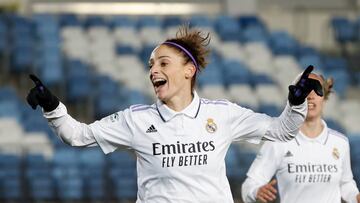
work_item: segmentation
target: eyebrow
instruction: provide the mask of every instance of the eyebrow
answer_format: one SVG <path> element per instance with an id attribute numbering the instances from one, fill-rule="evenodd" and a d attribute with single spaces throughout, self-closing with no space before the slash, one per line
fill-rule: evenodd
<path id="1" fill-rule="evenodd" d="M 164 58 L 172 58 L 170 56 L 164 55 L 162 56 L 160 56 L 157 58 L 158 60 Z M 149 63 L 153 63 L 154 61 L 154 60 L 152 57 L 149 61 Z"/>
<path id="2" fill-rule="evenodd" d="M 172 58 L 170 56 L 164 55 L 162 56 L 160 56 L 156 59 L 167 58 Z"/>

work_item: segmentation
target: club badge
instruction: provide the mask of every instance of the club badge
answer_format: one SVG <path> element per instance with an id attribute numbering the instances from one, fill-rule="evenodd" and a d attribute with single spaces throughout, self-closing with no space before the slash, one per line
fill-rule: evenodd
<path id="1" fill-rule="evenodd" d="M 332 154 L 334 158 L 334 159 L 338 160 L 340 155 L 338 149 L 336 148 L 334 148 Z"/>
<path id="2" fill-rule="evenodd" d="M 207 122 L 205 128 L 206 126 L 206 130 L 210 133 L 212 133 L 216 132 L 217 128 L 217 126 L 213 119 L 212 118 L 208 118 L 210 119 L 207 119 Z"/>

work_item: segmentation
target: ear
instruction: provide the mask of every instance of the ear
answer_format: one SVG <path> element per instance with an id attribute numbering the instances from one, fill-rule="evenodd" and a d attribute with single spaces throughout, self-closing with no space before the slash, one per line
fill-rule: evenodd
<path id="1" fill-rule="evenodd" d="M 191 63 L 189 63 L 189 64 L 185 66 L 185 78 L 188 79 L 192 78 L 195 74 L 196 72 L 196 67 Z"/>

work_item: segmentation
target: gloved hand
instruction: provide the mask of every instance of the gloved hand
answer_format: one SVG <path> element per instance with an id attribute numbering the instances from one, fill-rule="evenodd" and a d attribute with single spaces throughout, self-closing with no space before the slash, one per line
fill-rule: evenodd
<path id="1" fill-rule="evenodd" d="M 34 109 L 36 109 L 37 105 L 41 106 L 46 112 L 52 111 L 57 108 L 58 104 L 59 106 L 59 101 L 57 97 L 52 94 L 42 83 L 35 75 L 30 74 L 29 76 L 31 80 L 35 83 L 35 87 L 32 88 L 29 92 L 26 99 L 27 99 L 28 104 Z"/>
<path id="2" fill-rule="evenodd" d="M 306 68 L 306 69 L 301 76 L 298 82 L 294 85 L 290 85 L 289 88 L 288 101 L 289 99 L 290 104 L 295 105 L 299 105 L 303 103 L 312 90 L 314 90 L 316 94 L 320 95 L 318 96 L 323 96 L 323 92 L 322 87 L 319 81 L 309 78 L 309 74 L 311 73 L 314 68 L 312 65 L 311 65 Z"/>

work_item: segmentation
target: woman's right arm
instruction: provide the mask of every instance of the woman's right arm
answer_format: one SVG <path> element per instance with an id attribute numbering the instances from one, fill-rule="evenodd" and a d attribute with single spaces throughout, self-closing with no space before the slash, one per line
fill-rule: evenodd
<path id="1" fill-rule="evenodd" d="M 86 124 L 80 122 L 76 120 L 67 113 L 67 109 L 64 104 L 60 103 L 58 107 L 54 110 L 49 112 L 44 112 L 44 116 L 48 121 L 49 125 L 60 139 L 65 143 L 72 146 L 77 146 L 81 147 L 88 146 L 92 146 L 96 145 L 96 140 L 94 136 L 90 126 Z"/>
<path id="2" fill-rule="evenodd" d="M 128 109 L 116 113 L 104 118 L 89 125 L 78 121 L 71 117 L 67 112 L 65 105 L 60 102 L 59 106 L 55 110 L 48 112 L 44 112 L 44 117 L 48 119 L 49 126 L 50 126 L 63 142 L 72 146 L 86 147 L 99 145 L 105 153 L 111 152 L 121 145 L 124 146 L 131 146 L 132 139 L 133 135 L 131 130 L 132 122 L 130 110 Z"/>
<path id="3" fill-rule="evenodd" d="M 278 154 L 280 154 L 278 151 L 280 150 L 277 143 L 266 141 L 261 148 L 257 156 L 253 162 L 247 174 L 247 177 L 245 181 L 242 186 L 242 198 L 245 203 L 256 202 L 257 200 L 270 199 L 275 195 L 276 197 L 276 191 L 274 191 L 274 185 L 277 183 L 274 180 L 269 183 L 271 179 L 275 174 L 278 168 L 278 166 L 281 160 Z"/>
<path id="4" fill-rule="evenodd" d="M 34 82 L 35 86 L 30 89 L 26 99 L 29 105 L 35 110 L 39 104 L 44 113 L 44 117 L 48 119 L 49 124 L 58 136 L 66 143 L 72 146 L 82 146 L 80 147 L 99 145 L 105 153 L 113 152 L 120 145 L 127 146 L 131 146 L 133 135 L 132 129 L 134 129 L 132 115 L 129 109 L 121 111 L 88 125 L 77 121 L 68 114 L 65 105 L 61 103 L 57 97 L 45 86 L 37 76 L 33 75 L 29 75 L 30 79 Z"/>

